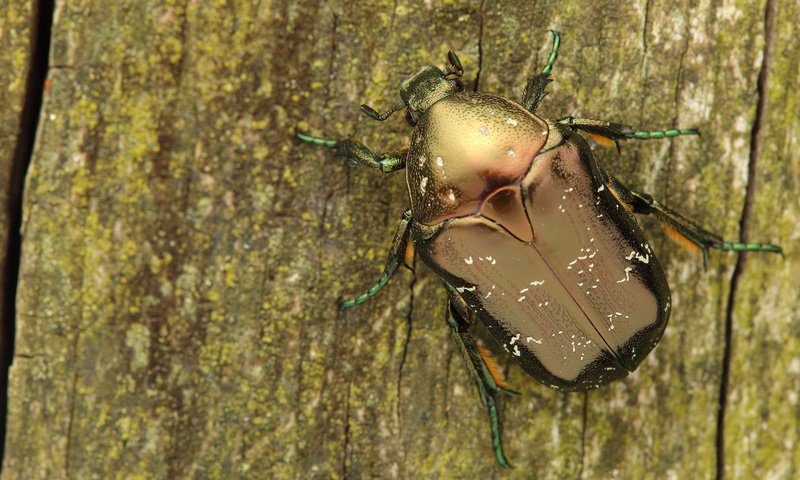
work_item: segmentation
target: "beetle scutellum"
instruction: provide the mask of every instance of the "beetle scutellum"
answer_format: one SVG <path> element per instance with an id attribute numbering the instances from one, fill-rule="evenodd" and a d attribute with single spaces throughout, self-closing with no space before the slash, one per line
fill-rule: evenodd
<path id="1" fill-rule="evenodd" d="M 545 385 L 561 390 L 588 390 L 631 373 L 659 341 L 670 315 L 670 294 L 666 276 L 632 213 L 654 215 L 675 236 L 700 249 L 706 265 L 709 248 L 738 251 L 763 251 L 781 253 L 780 247 L 768 243 L 728 243 L 645 194 L 628 188 L 599 166 L 590 148 L 578 131 L 610 140 L 667 138 L 698 133 L 693 129 L 642 131 L 621 124 L 568 116 L 552 122 L 534 114 L 544 96 L 561 38 L 555 31 L 553 48 L 543 72 L 529 78 L 520 103 L 489 94 L 465 91 L 459 79 L 464 72 L 458 58 L 451 50 L 445 72 L 431 65 L 420 68 L 400 85 L 401 102 L 382 115 L 364 104 L 363 113 L 380 122 L 405 107 L 407 121 L 414 129 L 410 147 L 398 154 L 376 154 L 355 140 L 334 141 L 298 134 L 301 140 L 333 148 L 336 156 L 346 158 L 350 164 L 370 167 L 388 173 L 405 168 L 411 208 L 403 214 L 388 256 L 383 277 L 365 293 L 342 304 L 343 309 L 365 302 L 384 286 L 408 253 L 416 254 L 444 281 L 449 299 L 447 322 L 475 380 L 482 399 L 489 412 L 493 446 L 498 463 L 508 466 L 501 443 L 495 394 L 516 394 L 504 387 L 467 329 L 477 318 L 528 374 Z"/>

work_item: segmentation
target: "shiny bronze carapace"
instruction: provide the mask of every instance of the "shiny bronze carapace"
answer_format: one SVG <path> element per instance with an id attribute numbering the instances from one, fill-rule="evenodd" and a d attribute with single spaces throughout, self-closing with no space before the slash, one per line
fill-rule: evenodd
<path id="1" fill-rule="evenodd" d="M 469 331 L 478 320 L 531 377 L 555 389 L 588 390 L 622 377 L 634 370 L 659 341 L 670 315 L 670 294 L 664 273 L 633 214 L 653 214 L 680 239 L 702 250 L 705 264 L 708 249 L 781 252 L 772 244 L 727 242 L 654 200 L 650 195 L 630 189 L 601 168 L 579 130 L 608 143 L 626 139 L 664 138 L 698 133 L 692 129 L 641 131 L 616 123 L 568 116 L 552 122 L 534 114 L 544 95 L 561 38 L 554 31 L 553 50 L 543 72 L 529 79 L 520 103 L 490 94 L 465 91 L 460 80 L 463 70 L 457 56 L 450 51 L 445 71 L 425 65 L 402 83 L 400 91 L 401 102 L 382 114 L 363 104 L 363 112 L 381 122 L 402 108 L 414 129 L 409 148 L 397 154 L 376 154 L 355 140 L 332 141 L 298 134 L 302 140 L 332 148 L 350 163 L 389 172 L 405 169 L 411 208 L 403 214 L 381 279 L 367 292 L 342 304 L 343 309 L 365 302 L 385 285 L 398 266 L 417 255 L 444 281 L 450 300 L 447 321 L 474 377 L 490 419 L 493 449 L 498 463 L 508 467 L 500 439 L 500 423 L 495 401 L 497 394 L 513 394 Z"/>
<path id="2" fill-rule="evenodd" d="M 636 222 L 610 190 L 586 142 L 576 132 L 552 142 L 553 147 L 543 151 L 551 129 L 558 138 L 562 134 L 518 104 L 490 94 L 459 92 L 440 100 L 419 116 L 405 161 L 413 221 L 410 236 L 421 259 L 450 285 L 451 302 L 462 317 L 476 316 L 531 376 L 552 387 L 572 390 L 596 387 L 632 372 L 660 338 L 669 317 L 669 290 L 663 272 Z"/>

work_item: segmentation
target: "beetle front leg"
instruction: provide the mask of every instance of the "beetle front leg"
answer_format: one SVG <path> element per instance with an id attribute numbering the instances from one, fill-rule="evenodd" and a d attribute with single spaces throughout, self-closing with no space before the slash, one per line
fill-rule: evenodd
<path id="1" fill-rule="evenodd" d="M 547 63 L 543 69 L 542 73 L 533 76 L 528 79 L 521 102 L 524 108 L 533 113 L 535 113 L 539 105 L 547 94 L 545 90 L 548 84 L 552 82 L 550 75 L 553 66 L 557 58 L 558 51 L 560 44 L 560 34 L 555 31 L 550 31 L 553 35 L 553 46 Z"/>
<path id="2" fill-rule="evenodd" d="M 361 304 L 378 293 L 388 282 L 390 278 L 395 272 L 401 262 L 409 263 L 406 259 L 407 251 L 409 247 L 409 228 L 411 221 L 411 210 L 407 210 L 403 215 L 394 237 L 384 269 L 384 272 L 378 282 L 371 287 L 364 293 L 350 300 L 345 301 L 340 304 L 340 308 L 345 309 Z"/>
<path id="3" fill-rule="evenodd" d="M 501 421 L 495 398 L 496 393 L 512 395 L 518 395 L 518 393 L 506 387 L 504 380 L 499 373 L 493 370 L 497 369 L 488 353 L 483 351 L 469 332 L 469 322 L 453 307 L 452 302 L 461 300 L 453 297 L 448 303 L 447 323 L 460 352 L 466 360 L 468 369 L 476 384 L 483 404 L 487 409 L 489 417 L 492 436 L 492 445 L 497 462 L 503 467 L 510 468 L 510 464 L 505 456 L 501 439 Z"/>
<path id="4" fill-rule="evenodd" d="M 301 133 L 297 133 L 297 137 L 302 141 L 325 147 L 334 149 L 334 156 L 340 158 L 344 158 L 350 166 L 362 166 L 379 170 L 385 173 L 391 173 L 405 168 L 405 157 L 408 149 L 404 149 L 396 152 L 389 152 L 381 154 L 377 154 L 359 142 L 351 139 L 339 141 L 314 137 Z"/>
<path id="5" fill-rule="evenodd" d="M 759 251 L 783 254 L 781 247 L 773 244 L 756 242 L 750 243 L 728 242 L 718 235 L 706 230 L 688 218 L 658 202 L 649 194 L 630 189 L 608 173 L 605 173 L 607 184 L 613 194 L 624 204 L 628 205 L 634 213 L 653 215 L 664 224 L 669 234 L 674 238 L 689 246 L 693 246 L 702 251 L 704 268 L 707 269 L 708 261 L 708 249 L 713 248 L 728 251 L 744 252 L 749 251 Z"/>

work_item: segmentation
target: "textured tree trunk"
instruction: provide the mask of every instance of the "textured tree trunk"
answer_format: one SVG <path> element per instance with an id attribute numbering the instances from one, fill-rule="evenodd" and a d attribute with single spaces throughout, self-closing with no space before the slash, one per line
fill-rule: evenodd
<path id="1" fill-rule="evenodd" d="M 73 0 L 56 5 L 49 75 L 32 167 L 27 179 L 15 355 L 11 370 L 4 478 L 574 478 L 797 478 L 800 473 L 800 332 L 797 277 L 800 88 L 796 0 L 740 1 L 526 1 L 364 2 Z M 359 294 L 378 279 L 396 223 L 408 205 L 404 177 L 347 168 L 326 150 L 294 140 L 295 129 L 335 138 L 357 136 L 377 151 L 404 146 L 411 131 L 400 116 L 379 124 L 358 113 L 361 102 L 382 110 L 398 102 L 398 86 L 408 73 L 427 63 L 443 64 L 448 48 L 459 52 L 468 87 L 519 99 L 527 77 L 542 68 L 550 48 L 548 29 L 560 30 L 563 42 L 541 116 L 583 115 L 649 128 L 699 127 L 703 137 L 624 143 L 621 151 L 598 148 L 599 162 L 624 182 L 645 191 L 728 238 L 781 243 L 787 256 L 713 253 L 706 272 L 701 259 L 669 242 L 655 223 L 642 219 L 671 283 L 673 314 L 663 341 L 629 378 L 587 393 L 558 393 L 532 380 L 505 357 L 510 382 L 523 396 L 501 400 L 506 451 L 516 469 L 501 471 L 491 452 L 487 417 L 444 322 L 444 290 L 425 265 L 399 272 L 376 298 L 348 311 L 337 310 L 337 298 Z M 23 92 L 28 1 L 8 0 L 0 24 L 1 163 L 11 157 Z"/>

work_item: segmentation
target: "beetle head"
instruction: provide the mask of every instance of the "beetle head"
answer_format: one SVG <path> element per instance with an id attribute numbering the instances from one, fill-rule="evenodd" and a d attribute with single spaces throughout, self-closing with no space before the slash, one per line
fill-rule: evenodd
<path id="1" fill-rule="evenodd" d="M 400 88 L 401 102 L 382 114 L 366 105 L 361 106 L 362 111 L 373 119 L 383 121 L 399 109 L 407 108 L 406 118 L 409 124 L 415 125 L 420 115 L 436 102 L 464 88 L 460 78 L 463 73 L 463 68 L 457 56 L 453 51 L 448 51 L 448 64 L 444 72 L 433 65 L 423 66 L 403 81 Z"/>

